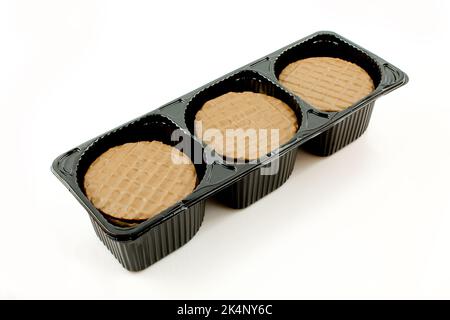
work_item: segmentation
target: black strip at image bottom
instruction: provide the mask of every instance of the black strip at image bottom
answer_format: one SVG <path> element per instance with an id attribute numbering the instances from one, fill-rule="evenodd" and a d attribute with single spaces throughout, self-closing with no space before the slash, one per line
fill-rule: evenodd
<path id="1" fill-rule="evenodd" d="M 123 319 L 127 318 L 150 319 L 303 319 L 322 317 L 331 318 L 339 317 L 363 319 L 369 318 L 374 319 L 380 319 L 396 317 L 403 318 L 408 315 L 430 317 L 433 312 L 441 312 L 440 307 L 447 306 L 448 301 L 382 300 L 373 301 L 369 300 L 345 300 L 341 301 L 333 300 L 322 301 L 312 300 L 206 300 L 157 300 L 147 301 L 143 300 L 135 301 L 129 300 L 127 301 L 61 301 L 57 303 L 70 304 L 65 310 L 70 310 L 71 316 L 85 318 L 88 310 L 94 310 L 100 313 L 102 319 Z M 1 301 L 3 314 L 7 314 L 6 308 L 10 307 L 15 317 L 32 310 L 34 316 L 41 314 L 47 317 L 53 315 L 61 317 L 61 313 L 52 308 L 48 305 L 49 301 L 26 301 L 33 304 L 33 308 L 21 308 L 20 304 L 24 301 L 12 300 L 10 301 Z M 79 307 L 75 304 L 83 304 L 92 305 L 93 308 Z"/>

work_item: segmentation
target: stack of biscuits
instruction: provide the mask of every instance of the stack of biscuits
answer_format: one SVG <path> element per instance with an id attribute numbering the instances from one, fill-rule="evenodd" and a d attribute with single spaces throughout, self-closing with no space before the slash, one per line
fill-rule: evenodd
<path id="1" fill-rule="evenodd" d="M 132 226 L 142 222 L 152 217 L 183 199 L 193 191 L 197 183 L 197 178 L 195 168 L 189 157 L 177 149 L 158 141 L 141 141 L 121 145 L 111 148 L 99 156 L 89 167 L 84 178 L 84 186 L 86 195 L 93 205 L 98 209 L 113 223 L 120 226 Z"/>
<path id="2" fill-rule="evenodd" d="M 228 158 L 235 159 L 255 160 L 270 152 L 289 141 L 298 130 L 297 118 L 293 110 L 284 102 L 274 97 L 265 94 L 246 91 L 244 92 L 229 92 L 206 102 L 195 116 L 195 132 L 205 143 L 209 145 L 219 154 Z M 214 134 L 208 134 L 208 130 L 216 130 L 221 139 Z M 277 132 L 273 136 L 273 131 Z"/>
<path id="3" fill-rule="evenodd" d="M 322 111 L 331 112 L 338 112 L 344 110 L 371 93 L 374 89 L 374 84 L 368 73 L 358 65 L 338 58 L 328 57 L 314 57 L 296 61 L 286 66 L 281 72 L 279 76 L 280 83 L 317 109 Z"/>

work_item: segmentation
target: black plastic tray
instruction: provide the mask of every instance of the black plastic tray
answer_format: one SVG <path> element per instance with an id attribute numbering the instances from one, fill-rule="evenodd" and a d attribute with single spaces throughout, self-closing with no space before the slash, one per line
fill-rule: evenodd
<path id="1" fill-rule="evenodd" d="M 62 181 L 88 212 L 96 232 L 99 237 L 126 269 L 137 271 L 145 268 L 181 246 L 192 238 L 199 228 L 203 220 L 206 199 L 214 195 L 230 207 L 241 208 L 248 206 L 280 186 L 289 178 L 295 163 L 295 153 L 300 145 L 310 152 L 323 156 L 332 154 L 359 137 L 367 128 L 375 101 L 379 97 L 407 83 L 408 79 L 406 74 L 384 60 L 333 32 L 324 31 L 315 33 L 232 72 L 157 109 L 80 145 L 55 159 L 52 166 L 53 173 Z M 193 123 L 195 115 L 204 102 L 228 91 L 252 91 L 264 93 L 281 99 L 293 109 L 298 119 L 299 129 L 291 140 L 256 163 L 226 163 L 208 149 L 211 156 L 206 156 L 196 167 L 199 183 L 195 190 L 186 198 L 152 218 L 132 227 L 121 227 L 110 222 L 86 197 L 82 186 L 85 172 L 91 163 L 102 153 L 112 147 L 128 142 L 144 140 L 159 140 L 170 145 L 176 144 L 171 138 L 171 133 L 176 129 L 182 129 L 184 137 L 192 141 L 192 148 L 204 152 L 207 147 L 193 135 Z M 368 72 L 375 84 L 375 90 L 369 95 L 342 112 L 321 112 L 283 87 L 278 81 L 277 76 L 286 65 L 302 58 L 318 56 L 338 57 L 356 63 Z M 261 175 L 260 172 L 274 161 L 278 161 L 279 169 L 275 175 Z"/>

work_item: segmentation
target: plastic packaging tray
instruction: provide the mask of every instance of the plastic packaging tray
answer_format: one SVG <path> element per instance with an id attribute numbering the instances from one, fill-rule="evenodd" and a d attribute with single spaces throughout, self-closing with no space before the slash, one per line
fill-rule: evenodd
<path id="1" fill-rule="evenodd" d="M 299 146 L 317 155 L 328 156 L 352 142 L 364 133 L 369 123 L 375 100 L 379 97 L 407 83 L 408 78 L 405 73 L 384 60 L 335 33 L 326 31 L 315 33 L 236 70 L 157 109 L 80 145 L 56 158 L 52 166 L 53 173 L 61 180 L 88 212 L 97 235 L 126 269 L 135 271 L 142 270 L 183 245 L 193 237 L 200 227 L 204 216 L 206 199 L 214 195 L 228 206 L 243 209 L 279 187 L 289 178 L 295 164 L 296 153 Z M 192 154 L 205 154 L 202 159 L 194 161 L 199 182 L 194 191 L 184 199 L 150 219 L 133 226 L 121 226 L 111 223 L 87 198 L 83 189 L 83 181 L 87 168 L 97 157 L 110 148 L 128 142 L 147 140 L 158 140 L 175 147 L 177 141 L 172 141 L 171 134 L 175 129 L 182 129 L 184 139 L 191 140 Z M 214 98 L 229 91 L 252 91 L 274 96 L 289 105 L 297 116 L 299 129 L 291 140 L 255 163 L 227 163 L 214 156 L 214 151 L 205 152 L 208 147 L 193 135 L 195 114 L 207 100 Z M 368 96 L 341 112 L 324 112 L 318 110 L 282 86 L 276 77 L 290 63 L 303 58 L 320 56 L 337 57 L 357 64 L 367 71 L 374 83 L 376 89 Z M 278 172 L 271 175 L 260 175 L 261 171 L 273 165 L 278 160 Z"/>

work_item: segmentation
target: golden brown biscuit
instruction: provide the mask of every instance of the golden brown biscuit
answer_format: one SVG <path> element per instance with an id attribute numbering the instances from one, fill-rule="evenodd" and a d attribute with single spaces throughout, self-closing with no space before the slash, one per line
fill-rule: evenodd
<path id="1" fill-rule="evenodd" d="M 280 73 L 279 77 L 280 83 L 316 108 L 323 111 L 342 111 L 368 95 L 374 90 L 374 84 L 371 78 L 367 72 L 356 64 L 338 58 L 324 57 L 317 57 L 299 60 L 290 64 Z"/>
<path id="2" fill-rule="evenodd" d="M 297 118 L 293 110 L 284 102 L 276 98 L 264 94 L 245 91 L 247 92 L 229 92 L 206 102 L 195 116 L 195 126 L 196 134 L 206 143 L 210 145 L 220 154 L 234 159 L 241 158 L 251 160 L 259 158 L 290 140 L 295 134 L 298 128 Z M 214 129 L 219 130 L 223 138 L 222 142 L 207 135 L 207 129 Z M 279 141 L 275 138 L 271 139 L 271 129 L 278 129 Z M 234 130 L 235 139 L 226 139 L 228 129 Z M 247 139 L 252 130 L 256 134 Z M 266 134 L 259 130 L 266 129 Z"/>
<path id="3" fill-rule="evenodd" d="M 197 181 L 195 168 L 188 156 L 177 149 L 157 141 L 144 141 L 140 142 L 130 143 L 111 148 L 97 158 L 90 166 L 85 174 L 84 183 L 86 195 L 93 205 L 107 215 L 117 219 L 136 220 L 145 220 L 154 216 L 158 213 L 186 197 L 194 190 Z M 184 164 L 175 164 L 172 160 L 172 153 L 184 161 Z"/>

